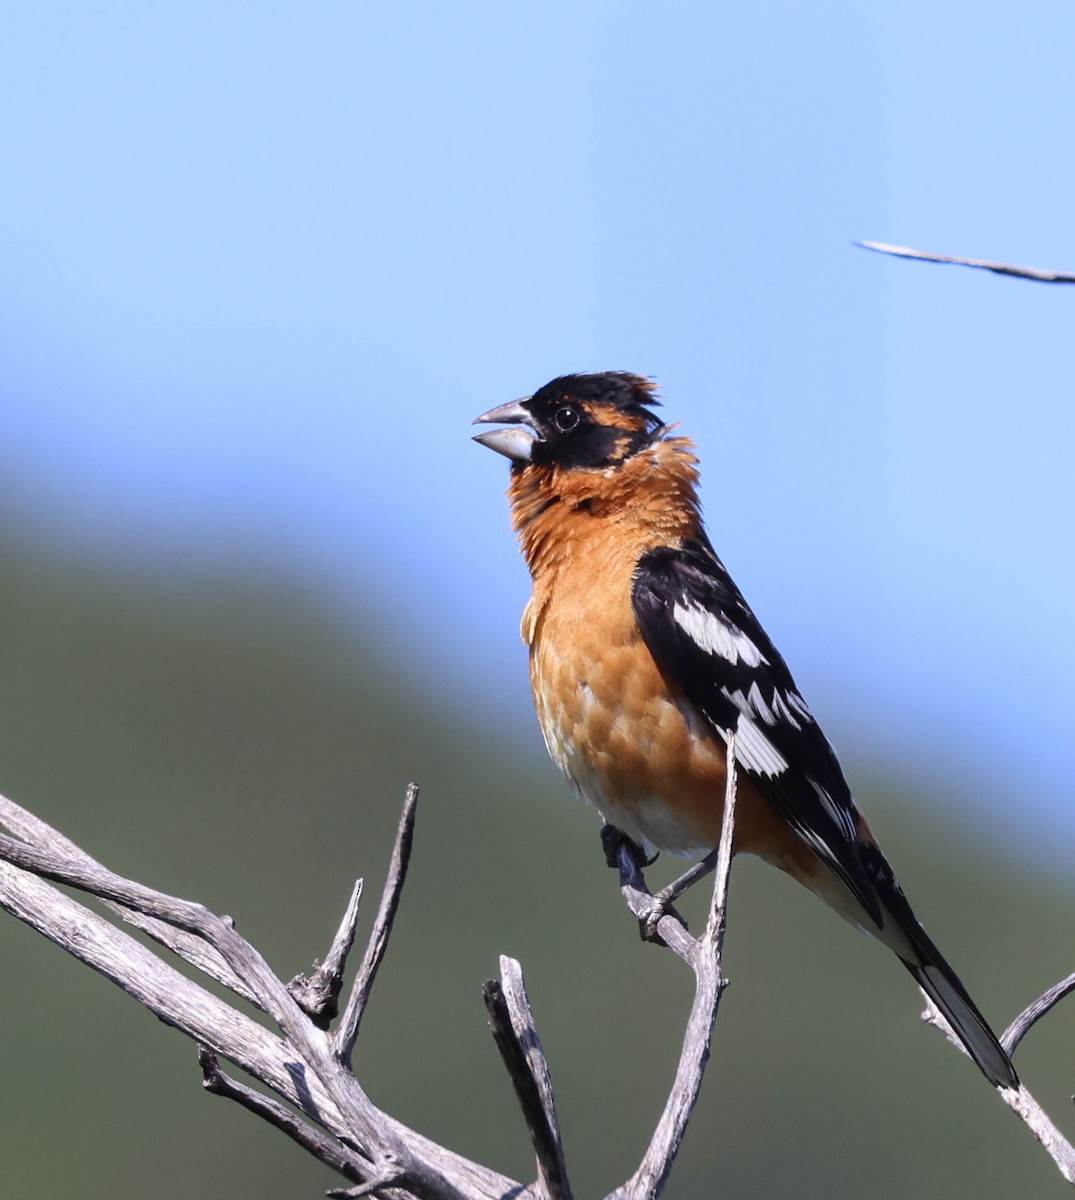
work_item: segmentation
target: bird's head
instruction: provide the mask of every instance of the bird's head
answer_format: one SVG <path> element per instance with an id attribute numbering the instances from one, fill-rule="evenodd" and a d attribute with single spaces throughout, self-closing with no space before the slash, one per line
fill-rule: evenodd
<path id="1" fill-rule="evenodd" d="M 647 378 L 625 372 L 607 372 L 596 374 L 572 374 L 555 378 L 530 396 L 493 409 L 476 418 L 475 423 L 493 423 L 511 426 L 475 435 L 475 441 L 508 457 L 518 470 L 530 466 L 554 466 L 566 469 L 605 469 L 621 465 L 660 438 L 665 425 L 651 410 L 660 403 L 655 396 L 655 384 Z"/>

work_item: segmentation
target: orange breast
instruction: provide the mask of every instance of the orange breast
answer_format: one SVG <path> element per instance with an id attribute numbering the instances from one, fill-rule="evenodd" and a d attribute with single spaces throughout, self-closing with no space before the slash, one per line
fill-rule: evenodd
<path id="1" fill-rule="evenodd" d="M 630 600 L 632 560 L 618 563 L 614 556 L 601 558 L 600 573 L 564 564 L 551 587 L 535 593 L 524 619 L 524 638 L 530 643 L 532 684 L 538 716 L 549 752 L 580 793 L 600 810 L 603 816 L 632 837 L 671 852 L 709 850 L 719 841 L 726 776 L 725 745 L 682 697 L 668 689 L 638 631 Z M 748 782 L 741 779 L 737 810 L 736 849 L 759 855 L 800 878 L 815 873 L 819 861 Z"/>

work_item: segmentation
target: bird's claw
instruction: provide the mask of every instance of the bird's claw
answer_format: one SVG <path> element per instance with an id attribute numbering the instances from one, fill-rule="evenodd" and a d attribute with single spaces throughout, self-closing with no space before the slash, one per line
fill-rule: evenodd
<path id="1" fill-rule="evenodd" d="M 686 929 L 688 928 L 686 918 L 673 906 L 674 895 L 666 888 L 652 895 L 647 911 L 638 918 L 640 938 L 644 941 L 659 945 L 666 945 L 658 930 L 659 922 L 666 916 L 673 918 Z"/>

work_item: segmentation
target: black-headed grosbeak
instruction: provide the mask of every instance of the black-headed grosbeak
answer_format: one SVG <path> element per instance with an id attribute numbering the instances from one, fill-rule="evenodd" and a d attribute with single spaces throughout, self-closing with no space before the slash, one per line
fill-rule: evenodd
<path id="1" fill-rule="evenodd" d="M 697 462 L 690 439 L 673 435 L 657 415 L 653 382 L 631 373 L 612 372 L 557 377 L 530 397 L 490 410 L 476 421 L 511 426 L 478 435 L 475 440 L 511 459 L 509 504 L 534 587 L 522 620 L 537 713 L 549 754 L 575 787 L 612 824 L 641 843 L 677 853 L 715 848 L 721 829 L 728 738 L 733 731 L 740 782 L 735 831 L 735 851 L 755 854 L 790 874 L 846 918 L 890 947 L 954 1028 L 971 1057 L 995 1087 L 1018 1086 L 1014 1067 L 960 981 L 923 929 L 851 795 L 835 753 L 805 704 L 786 665 L 715 553 L 703 528 L 696 491 Z"/>

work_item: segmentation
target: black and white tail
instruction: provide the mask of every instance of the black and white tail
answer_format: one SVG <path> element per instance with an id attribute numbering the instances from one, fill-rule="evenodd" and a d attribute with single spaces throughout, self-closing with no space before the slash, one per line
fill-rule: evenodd
<path id="1" fill-rule="evenodd" d="M 891 915 L 906 938 L 914 954 L 912 959 L 902 948 L 897 951 L 901 960 L 919 985 L 942 1013 L 975 1063 L 994 1086 L 1000 1088 L 1014 1088 L 1020 1086 L 1017 1074 L 1006 1052 L 951 967 L 918 922 L 898 886 L 886 899 L 887 915 Z"/>
<path id="2" fill-rule="evenodd" d="M 1019 1081 L 1013 1066 L 998 1040 L 950 967 L 933 947 L 934 955 L 931 959 L 920 963 L 902 960 L 912 976 L 945 1017 L 974 1061 L 994 1086 L 1007 1088 L 1018 1087 Z"/>

